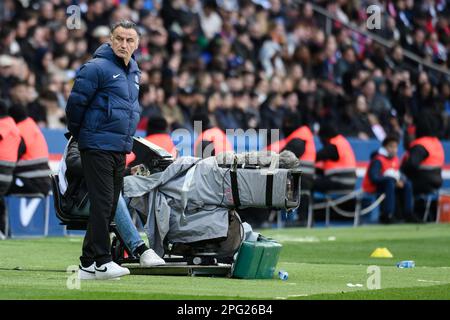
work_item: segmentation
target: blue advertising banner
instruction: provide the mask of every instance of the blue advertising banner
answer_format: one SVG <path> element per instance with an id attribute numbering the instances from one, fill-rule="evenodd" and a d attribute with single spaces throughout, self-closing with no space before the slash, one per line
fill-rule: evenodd
<path id="1" fill-rule="evenodd" d="M 47 222 L 48 220 L 47 227 L 47 234 L 45 235 L 52 236 L 65 236 L 66 234 L 66 227 L 60 224 L 60 220 L 57 218 L 54 205 L 53 204 L 54 199 L 52 194 L 51 194 L 46 198 L 47 204 Z"/>
<path id="2" fill-rule="evenodd" d="M 36 236 L 38 237 L 45 236 L 46 228 L 46 198 L 40 197 L 27 197 L 11 195 L 11 196 L 6 197 L 6 201 L 8 210 L 9 224 L 10 234 L 12 238 Z"/>

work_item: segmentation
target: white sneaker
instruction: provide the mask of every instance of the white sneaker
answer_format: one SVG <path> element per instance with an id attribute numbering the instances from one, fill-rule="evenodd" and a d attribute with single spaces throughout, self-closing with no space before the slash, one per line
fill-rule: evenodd
<path id="1" fill-rule="evenodd" d="M 82 267 L 82 265 L 79 265 L 78 275 L 78 279 L 83 280 L 96 280 L 95 270 L 94 266 L 96 265 L 93 263 L 91 263 L 93 264 L 86 268 Z"/>
<path id="2" fill-rule="evenodd" d="M 103 280 L 111 279 L 116 278 L 127 275 L 131 274 L 130 273 L 129 269 L 122 267 L 115 263 L 116 262 L 111 261 L 111 262 L 106 263 L 98 267 L 96 265 L 95 270 L 95 275 L 96 279 Z"/>
<path id="3" fill-rule="evenodd" d="M 149 267 L 153 266 L 164 265 L 165 261 L 155 253 L 153 249 L 149 249 L 145 251 L 144 251 L 142 255 L 140 257 L 140 266 L 143 267 Z"/>

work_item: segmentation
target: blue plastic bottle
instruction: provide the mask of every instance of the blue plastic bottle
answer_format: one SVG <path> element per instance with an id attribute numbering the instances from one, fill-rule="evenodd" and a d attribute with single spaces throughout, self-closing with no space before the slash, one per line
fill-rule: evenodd
<path id="1" fill-rule="evenodd" d="M 288 272 L 284 270 L 280 270 L 278 274 L 280 279 L 284 281 L 288 279 Z"/>
<path id="2" fill-rule="evenodd" d="M 415 266 L 415 262 L 413 261 L 402 261 L 398 263 L 397 262 L 397 267 L 400 268 L 414 268 Z"/>

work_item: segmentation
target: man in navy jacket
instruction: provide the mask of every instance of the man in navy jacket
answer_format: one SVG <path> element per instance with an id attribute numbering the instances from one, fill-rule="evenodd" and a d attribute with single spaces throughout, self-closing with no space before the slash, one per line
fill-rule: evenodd
<path id="1" fill-rule="evenodd" d="M 111 258 L 110 247 L 109 226 L 114 217 L 118 199 L 123 183 L 123 173 L 125 169 L 125 154 L 130 153 L 132 149 L 132 138 L 135 133 L 139 118 L 140 111 L 138 97 L 140 71 L 132 53 L 139 47 L 139 32 L 136 25 L 129 21 L 120 21 L 111 28 L 111 43 L 101 45 L 94 54 L 93 58 L 79 69 L 66 108 L 69 131 L 78 143 L 91 206 L 86 234 L 83 245 L 79 275 L 79 279 L 107 279 L 129 274 L 129 270 L 114 263 Z"/>

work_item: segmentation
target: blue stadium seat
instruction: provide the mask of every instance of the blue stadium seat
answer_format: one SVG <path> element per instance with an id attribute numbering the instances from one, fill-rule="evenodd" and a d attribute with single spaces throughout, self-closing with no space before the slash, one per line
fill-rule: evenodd
<path id="1" fill-rule="evenodd" d="M 440 190 L 434 190 L 433 192 L 426 194 L 419 194 L 417 198 L 424 201 L 425 203 L 425 209 L 423 218 L 423 222 L 428 222 L 429 216 L 430 215 L 431 203 L 434 201 L 438 202 Z M 437 220 L 437 216 L 436 214 L 436 218 Z"/>

